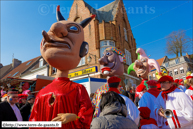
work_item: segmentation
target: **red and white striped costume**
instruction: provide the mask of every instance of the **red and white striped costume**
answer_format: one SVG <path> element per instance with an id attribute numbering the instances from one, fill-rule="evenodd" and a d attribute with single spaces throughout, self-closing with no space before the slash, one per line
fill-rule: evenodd
<path id="1" fill-rule="evenodd" d="M 185 92 L 193 101 L 193 86 L 190 86 L 189 89 L 188 88 Z"/>
<path id="2" fill-rule="evenodd" d="M 174 90 L 166 95 L 165 97 L 160 93 L 156 100 L 154 109 L 157 122 L 159 128 L 178 128 L 189 129 L 193 129 L 193 104 L 191 99 L 183 92 L 177 88 L 174 88 Z M 164 109 L 171 109 L 174 115 L 172 118 L 169 118 L 167 119 L 158 115 L 158 111 L 160 108 L 161 107 Z"/>
<path id="3" fill-rule="evenodd" d="M 160 92 L 159 91 L 157 88 L 152 88 L 150 89 L 145 93 L 143 95 L 138 104 L 139 104 L 139 107 L 148 107 L 151 111 L 150 118 L 152 118 L 156 120 L 154 110 L 154 106 L 156 99 Z"/>

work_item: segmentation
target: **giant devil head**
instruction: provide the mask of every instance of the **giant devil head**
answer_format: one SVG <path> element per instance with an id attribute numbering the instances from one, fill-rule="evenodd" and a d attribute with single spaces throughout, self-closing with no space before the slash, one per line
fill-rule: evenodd
<path id="1" fill-rule="evenodd" d="M 79 23 L 68 21 L 64 19 L 60 12 L 60 6 L 57 6 L 57 11 L 56 15 L 57 19 L 58 22 L 57 22 L 53 24 L 48 32 L 44 31 L 42 31 L 43 38 L 40 45 L 40 50 L 43 57 L 50 65 L 60 70 L 68 70 L 72 69 L 76 67 L 80 61 L 81 58 L 85 56 L 88 52 L 88 48 L 89 48 L 88 44 L 84 40 L 84 33 L 83 28 L 96 16 L 94 15 L 84 20 Z"/>

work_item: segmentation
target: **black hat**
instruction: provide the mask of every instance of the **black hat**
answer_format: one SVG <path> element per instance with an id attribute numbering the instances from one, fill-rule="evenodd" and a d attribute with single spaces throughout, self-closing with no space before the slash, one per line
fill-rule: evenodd
<path id="1" fill-rule="evenodd" d="M 33 98 L 35 98 L 35 96 L 34 95 L 30 95 L 27 97 L 27 101 Z"/>

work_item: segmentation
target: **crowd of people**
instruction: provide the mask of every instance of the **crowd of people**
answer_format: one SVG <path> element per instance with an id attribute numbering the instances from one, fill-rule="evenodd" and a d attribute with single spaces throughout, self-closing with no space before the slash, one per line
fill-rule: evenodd
<path id="1" fill-rule="evenodd" d="M 2 98 L 1 97 L 0 110 L 0 126 L 2 121 L 28 121 L 31 112 L 32 106 L 35 100 L 35 96 L 34 95 L 18 94 L 18 91 L 14 89 L 9 89 L 5 95 L 3 96 L 7 96 Z"/>
<path id="2" fill-rule="evenodd" d="M 193 128 L 193 113 L 192 109 L 193 105 L 192 99 L 193 93 L 193 76 L 188 76 L 187 79 L 188 81 L 185 87 L 182 80 L 176 80 L 174 81 L 172 77 L 168 76 L 163 76 L 157 81 L 153 80 L 147 81 L 148 86 L 148 90 L 145 88 L 141 89 L 143 93 L 141 97 L 136 100 L 135 95 L 135 89 L 134 87 L 127 91 L 123 91 L 121 94 L 117 89 L 118 85 L 121 80 L 113 77 L 108 80 L 108 83 L 110 87 L 108 93 L 103 93 L 100 101 L 99 114 L 97 117 L 93 117 L 93 119 L 90 125 L 90 129 L 101 128 L 120 128 L 145 129 L 149 128 L 153 129 L 160 128 L 171 128 L 171 124 L 173 128 Z M 35 95 L 30 95 L 18 94 L 18 91 L 14 89 L 10 89 L 7 93 L 7 97 L 2 99 L 0 105 L 0 121 L 28 121 L 30 116 L 34 101 L 35 101 Z M 138 110 L 138 113 L 131 105 L 133 102 Z M 139 119 L 136 115 L 134 119 L 132 112 L 137 112 Z M 90 100 L 92 101 L 94 97 L 93 92 L 90 96 Z M 157 87 L 160 83 L 161 88 Z M 129 105 L 127 104 L 129 99 Z M 167 126 L 170 124 L 170 127 Z M 164 110 L 167 109 L 168 111 Z M 95 111 L 95 109 L 92 110 Z"/>

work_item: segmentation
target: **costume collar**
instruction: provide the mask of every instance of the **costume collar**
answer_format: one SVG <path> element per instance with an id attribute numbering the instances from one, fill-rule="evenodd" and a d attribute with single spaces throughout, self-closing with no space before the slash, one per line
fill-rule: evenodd
<path id="1" fill-rule="evenodd" d="M 113 91 L 119 94 L 120 94 L 119 90 L 116 88 L 110 87 L 108 91 Z"/>
<path id="2" fill-rule="evenodd" d="M 167 101 L 168 96 L 167 98 L 167 94 L 173 92 L 177 87 L 173 85 L 170 89 L 166 91 L 162 91 L 161 96 L 162 94 L 163 100 L 165 97 Z"/>
<path id="3" fill-rule="evenodd" d="M 142 79 L 142 81 L 148 81 L 148 79 Z"/>
<path id="4" fill-rule="evenodd" d="M 57 77 L 59 78 L 55 78 L 54 81 L 70 81 L 70 79 L 66 77 Z"/>
<path id="5" fill-rule="evenodd" d="M 191 86 L 187 89 L 192 90 L 193 90 L 193 86 Z"/>
<path id="6" fill-rule="evenodd" d="M 147 91 L 147 92 L 153 95 L 157 98 L 158 94 L 159 96 L 160 91 L 156 88 L 152 88 Z"/>
<path id="7" fill-rule="evenodd" d="M 148 84 L 146 82 L 149 80 L 147 79 L 143 79 L 141 83 L 143 83 L 146 87 L 148 91 Z"/>

